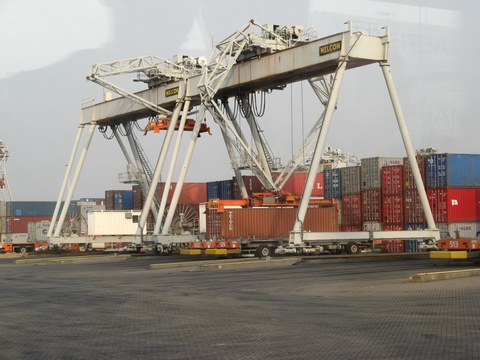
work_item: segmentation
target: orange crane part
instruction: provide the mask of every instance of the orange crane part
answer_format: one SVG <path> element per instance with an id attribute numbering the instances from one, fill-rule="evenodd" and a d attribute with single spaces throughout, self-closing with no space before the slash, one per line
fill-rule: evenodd
<path id="1" fill-rule="evenodd" d="M 162 130 L 167 130 L 171 119 L 172 118 L 166 117 L 162 118 L 155 118 L 150 121 L 144 129 L 144 136 L 150 131 L 154 130 L 154 133 L 158 133 Z M 192 131 L 195 125 L 196 121 L 192 119 L 186 119 L 185 125 L 184 127 L 184 131 Z M 199 133 L 203 133 L 207 132 L 210 136 L 211 134 L 210 129 L 206 123 L 202 123 L 200 127 Z M 179 129 L 180 119 L 175 126 L 175 130 Z"/>
<path id="2" fill-rule="evenodd" d="M 224 212 L 225 207 L 232 207 L 232 206 L 245 208 L 250 207 L 298 207 L 301 201 L 301 197 L 288 194 L 276 194 L 266 192 L 268 193 L 255 193 L 249 198 L 237 200 L 227 200 L 215 198 L 209 200 L 208 204 L 206 205 L 207 209 L 217 209 L 217 212 Z M 326 207 L 337 206 L 334 199 L 311 199 L 308 206 Z"/>

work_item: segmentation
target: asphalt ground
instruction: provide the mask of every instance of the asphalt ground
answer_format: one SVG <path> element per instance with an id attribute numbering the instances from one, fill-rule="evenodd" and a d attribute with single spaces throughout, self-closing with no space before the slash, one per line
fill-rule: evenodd
<path id="1" fill-rule="evenodd" d="M 150 265 L 187 260 L 173 257 L 130 257 L 121 261 L 102 258 L 89 262 L 73 262 L 15 263 L 17 258 L 0 257 L 0 359 L 478 359 L 480 352 L 480 276 L 429 282 L 413 282 L 408 279 L 418 273 L 471 269 L 470 264 L 428 260 L 378 259 L 321 258 L 292 265 L 277 263 L 264 267 L 238 266 L 233 268 L 218 266 L 190 268 L 167 267 L 150 271 Z"/>

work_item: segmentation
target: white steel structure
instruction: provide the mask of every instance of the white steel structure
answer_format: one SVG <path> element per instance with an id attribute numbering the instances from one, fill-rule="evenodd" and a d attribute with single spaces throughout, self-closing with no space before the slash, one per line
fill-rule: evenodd
<path id="1" fill-rule="evenodd" d="M 429 205 L 395 88 L 388 61 L 389 34 L 387 29 L 379 36 L 353 31 L 350 23 L 347 31 L 319 39 L 306 39 L 302 26 L 259 25 L 252 21 L 218 44 L 209 59 L 176 56 L 172 61 L 151 57 L 136 58 L 95 65 L 87 78 L 120 95 L 120 97 L 83 108 L 79 129 L 49 232 L 52 242 L 60 241 L 60 231 L 90 144 L 95 128 L 112 129 L 126 157 L 128 168 L 142 177 L 142 167 L 138 147 L 129 134 L 137 120 L 159 115 L 169 117 L 169 125 L 151 178 L 143 183 L 146 199 L 140 218 L 135 241 L 142 241 L 149 211 L 153 210 L 156 217 L 155 227 L 145 238 L 165 245 L 173 241 L 183 241 L 178 236 L 173 237 L 169 231 L 179 197 L 201 127 L 208 112 L 220 129 L 242 194 L 247 197 L 240 172 L 246 163 L 267 189 L 273 192 L 279 191 L 290 175 L 300 164 L 300 150 L 291 160 L 277 179 L 273 180 L 272 171 L 275 167 L 275 160 L 255 117 L 262 115 L 253 110 L 252 95 L 283 88 L 290 83 L 307 79 L 323 107 L 323 111 L 302 145 L 302 152 L 308 151 L 312 159 L 300 207 L 290 238 L 290 245 L 300 247 L 306 243 L 342 237 L 356 238 L 427 238 L 438 239 L 438 235 Z M 351 233 L 303 233 L 302 228 L 316 175 L 324 150 L 329 128 L 336 105 L 345 70 L 377 63 L 382 70 L 408 157 L 426 217 L 428 230 L 411 232 Z M 170 185 L 174 167 L 181 166 L 174 194 L 167 212 L 166 205 L 169 185 L 166 189 L 158 206 L 154 202 L 156 186 L 164 169 L 168 152 L 173 155 L 165 182 Z M 140 73 L 148 89 L 133 93 L 113 84 L 105 77 L 132 72 Z M 192 130 L 183 162 L 177 158 L 187 116 L 194 108 L 198 108 L 197 120 Z M 82 132 L 88 126 L 88 134 L 78 160 L 69 191 L 65 194 L 66 184 L 75 160 Z M 245 118 L 249 133 L 240 127 L 230 103 L 232 99 Z M 129 156 L 118 135 L 118 129 L 123 129 L 128 138 L 135 161 Z M 60 213 L 60 203 L 65 197 L 65 206 Z M 172 142 L 175 129 L 177 133 L 176 141 Z M 248 144 L 246 139 L 252 139 L 252 144 Z"/>
<path id="2" fill-rule="evenodd" d="M 11 191 L 8 181 L 7 172 L 7 161 L 9 156 L 9 152 L 7 148 L 0 139 L 0 189 L 1 195 L 0 202 L 13 201 L 13 197 Z"/>

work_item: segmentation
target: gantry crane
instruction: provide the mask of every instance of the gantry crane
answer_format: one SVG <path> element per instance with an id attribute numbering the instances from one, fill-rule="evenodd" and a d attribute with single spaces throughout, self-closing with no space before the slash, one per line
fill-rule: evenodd
<path id="1" fill-rule="evenodd" d="M 168 152 L 172 154 L 165 187 L 158 209 L 154 231 L 145 238 L 161 244 L 190 240 L 169 236 L 169 229 L 196 143 L 208 113 L 221 131 L 233 170 L 244 198 L 248 196 L 240 174 L 246 163 L 267 190 L 274 194 L 279 192 L 291 173 L 297 168 L 300 162 L 298 152 L 275 180 L 271 174 L 277 163 L 256 118 L 262 111 L 254 111 L 253 94 L 264 94 L 298 81 L 307 80 L 320 100 L 323 111 L 304 141 L 302 152 L 309 149 L 311 159 L 307 181 L 290 238 L 291 246 L 298 247 L 328 238 L 342 238 L 342 233 L 303 233 L 302 226 L 309 204 L 313 185 L 324 151 L 328 131 L 337 102 L 344 72 L 349 69 L 378 63 L 383 72 L 407 155 L 409 159 L 426 218 L 428 230 L 406 232 L 348 233 L 349 238 L 439 238 L 421 179 L 413 149 L 390 71 L 388 59 L 389 37 L 387 28 L 380 36 L 353 30 L 351 22 L 347 31 L 318 39 L 309 38 L 302 26 L 260 25 L 252 21 L 216 45 L 209 59 L 176 55 L 172 61 L 153 57 L 142 57 L 94 65 L 86 78 L 120 95 L 118 98 L 84 107 L 76 140 L 65 178 L 70 174 L 83 128 L 88 125 L 89 129 L 65 203 L 67 208 L 84 162 L 95 128 L 124 128 L 127 134 L 137 120 L 146 118 L 165 119 L 166 132 L 150 182 L 135 239 L 144 242 L 143 232 L 149 211 L 154 207 L 154 195 Z M 134 72 L 142 74 L 139 79 L 147 84 L 148 89 L 134 93 L 113 84 L 105 77 Z M 180 166 L 177 184 L 168 210 L 165 215 L 169 184 L 173 179 L 174 168 Z M 184 159 L 181 163 L 177 158 L 182 137 L 186 127 L 191 131 Z M 56 215 L 52 220 L 51 238 L 54 242 L 59 236 L 59 228 L 65 217 L 64 207 L 55 229 Z M 238 125 L 237 112 L 242 113 L 248 125 L 247 130 Z M 188 121 L 187 116 L 197 107 L 195 123 Z M 58 204 L 65 194 L 65 186 L 63 184 Z M 176 130 L 177 136 L 174 146 L 171 141 Z M 251 145 L 246 139 L 252 139 Z"/>

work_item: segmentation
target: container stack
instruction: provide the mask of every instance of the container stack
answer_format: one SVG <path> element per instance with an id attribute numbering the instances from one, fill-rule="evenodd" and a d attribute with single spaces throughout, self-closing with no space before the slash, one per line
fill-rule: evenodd
<path id="1" fill-rule="evenodd" d="M 404 230 L 421 230 L 425 229 L 425 216 L 416 185 L 415 184 L 413 176 L 412 169 L 407 157 L 404 158 L 403 175 L 404 197 Z M 425 185 L 425 170 L 426 156 L 422 155 L 417 155 L 416 158 L 422 180 L 423 187 Z"/>
<path id="2" fill-rule="evenodd" d="M 398 157 L 375 157 L 369 158 L 361 159 L 361 184 L 362 206 L 362 213 L 363 231 L 374 231 L 383 230 L 382 197 L 382 168 L 388 166 L 399 165 L 403 165 L 403 159 Z"/>
<path id="3" fill-rule="evenodd" d="M 109 211 L 114 210 L 133 210 L 133 194 L 132 190 L 106 190 L 105 193 L 105 209 Z"/>
<path id="4" fill-rule="evenodd" d="M 341 208 L 342 212 L 341 221 L 342 231 L 362 231 L 363 227 L 362 224 L 362 208 L 361 187 L 360 166 L 351 166 L 351 167 L 340 168 L 341 190 L 342 195 L 341 200 Z"/>
<path id="5" fill-rule="evenodd" d="M 383 229 L 387 231 L 392 231 L 403 230 L 404 226 L 404 205 L 403 201 L 404 197 L 403 191 L 404 187 L 403 176 L 403 165 L 395 165 L 393 166 L 389 166 L 383 167 L 381 171 L 382 183 L 382 190 L 381 194 L 382 200 L 382 209 Z"/>
<path id="6" fill-rule="evenodd" d="M 476 154 L 431 154 L 426 160 L 426 179 L 427 195 L 434 220 L 442 235 L 454 238 L 463 237 L 475 237 L 480 231 L 480 155 Z"/>

